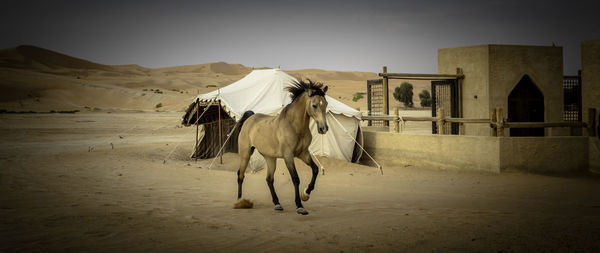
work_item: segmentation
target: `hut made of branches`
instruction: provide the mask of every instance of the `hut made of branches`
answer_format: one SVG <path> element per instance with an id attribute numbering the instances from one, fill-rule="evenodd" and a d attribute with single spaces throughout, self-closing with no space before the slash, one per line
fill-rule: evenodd
<path id="1" fill-rule="evenodd" d="M 198 124 L 199 128 L 198 143 L 191 157 L 202 159 L 216 157 L 222 144 L 226 141 L 227 136 L 236 125 L 235 119 L 230 116 L 225 109 L 221 106 L 219 101 L 204 102 L 202 101 L 194 101 L 188 108 L 182 120 L 183 126 L 192 126 Z M 239 129 L 235 129 L 224 148 L 223 152 L 233 152 L 237 153 Z M 219 124 L 221 129 L 219 130 Z"/>

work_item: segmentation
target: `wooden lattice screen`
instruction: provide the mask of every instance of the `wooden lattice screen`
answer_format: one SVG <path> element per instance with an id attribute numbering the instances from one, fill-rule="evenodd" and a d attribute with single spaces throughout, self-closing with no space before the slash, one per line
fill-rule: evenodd
<path id="1" fill-rule="evenodd" d="M 383 79 L 376 79 L 374 80 L 367 80 L 367 97 L 368 111 L 368 115 L 383 115 L 384 108 L 383 107 Z M 383 121 L 368 121 L 368 126 L 383 126 Z"/>

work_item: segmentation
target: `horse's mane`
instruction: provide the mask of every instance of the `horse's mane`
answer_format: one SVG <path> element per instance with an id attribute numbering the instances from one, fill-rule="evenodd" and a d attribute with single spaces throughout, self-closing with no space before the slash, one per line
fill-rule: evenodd
<path id="1" fill-rule="evenodd" d="M 291 94 L 292 102 L 296 100 L 302 94 L 310 89 L 313 90 L 312 96 L 316 95 L 325 96 L 325 93 L 322 89 L 323 85 L 323 83 L 318 82 L 314 82 L 309 79 L 305 79 L 307 80 L 296 80 L 292 82 L 291 86 L 286 88 Z"/>

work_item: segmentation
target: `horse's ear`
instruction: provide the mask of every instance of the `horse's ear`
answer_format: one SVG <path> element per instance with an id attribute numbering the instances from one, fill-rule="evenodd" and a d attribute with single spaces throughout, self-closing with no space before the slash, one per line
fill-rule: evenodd
<path id="1" fill-rule="evenodd" d="M 328 86 L 326 86 L 323 88 L 323 92 L 326 93 L 328 89 Z"/>

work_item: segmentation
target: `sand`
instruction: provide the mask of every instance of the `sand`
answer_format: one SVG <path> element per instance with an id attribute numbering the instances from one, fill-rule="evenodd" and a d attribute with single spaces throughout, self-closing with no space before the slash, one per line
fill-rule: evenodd
<path id="1" fill-rule="evenodd" d="M 275 186 L 285 211 L 274 211 L 265 179 L 265 170 L 246 174 L 244 197 L 254 201 L 253 209 L 232 209 L 236 200 L 238 155 L 228 153 L 209 170 L 210 160 L 193 161 L 188 158 L 193 146 L 194 128 L 178 128 L 180 113 L 102 113 L 23 115 L 0 115 L 0 252 L 274 252 L 477 252 L 596 252 L 600 249 L 600 178 L 594 174 L 541 175 L 507 171 L 500 174 L 488 174 L 433 170 L 409 165 L 384 168 L 384 176 L 376 168 L 321 158 L 326 173 L 318 177 L 315 191 L 304 205 L 310 215 L 296 215 L 290 178 L 281 160 L 275 175 Z M 305 187 L 310 177 L 310 169 L 296 160 L 301 180 L 301 187 Z"/>

